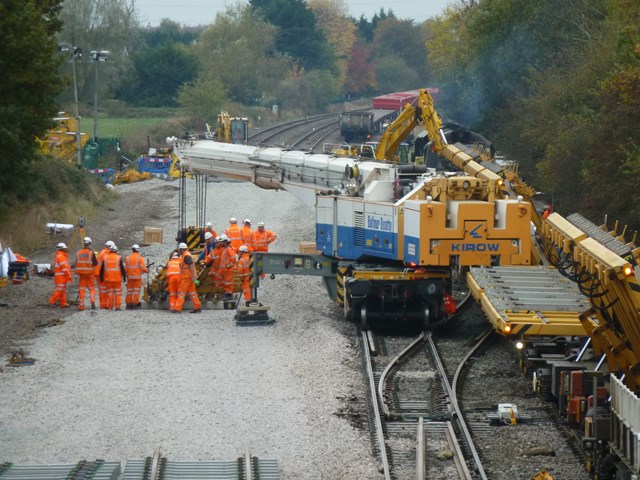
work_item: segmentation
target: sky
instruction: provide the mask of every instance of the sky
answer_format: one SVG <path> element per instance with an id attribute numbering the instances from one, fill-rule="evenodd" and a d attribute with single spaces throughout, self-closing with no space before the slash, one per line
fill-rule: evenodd
<path id="1" fill-rule="evenodd" d="M 189 26 L 212 24 L 217 12 L 223 12 L 227 6 L 232 6 L 239 2 L 232 0 L 137 0 L 135 4 L 137 9 L 141 25 L 158 26 L 163 18 L 168 18 L 178 23 Z M 369 19 L 382 8 L 392 10 L 399 19 L 413 19 L 418 23 L 440 14 L 446 5 L 454 0 L 343 0 L 349 9 L 349 14 L 358 19 L 362 14 Z"/>

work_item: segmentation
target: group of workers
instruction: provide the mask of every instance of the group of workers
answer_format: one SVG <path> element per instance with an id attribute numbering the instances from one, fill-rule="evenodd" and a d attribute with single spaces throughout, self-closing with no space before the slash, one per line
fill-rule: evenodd
<path id="1" fill-rule="evenodd" d="M 126 309 L 141 309 L 140 297 L 142 288 L 142 274 L 149 271 L 144 258 L 140 254 L 140 247 L 136 244 L 131 247 L 132 251 L 126 258 L 118 254 L 118 249 L 114 241 L 107 241 L 103 249 L 96 253 L 92 248 L 92 241 L 90 237 L 83 237 L 83 248 L 76 252 L 74 266 L 70 262 L 68 256 L 68 246 L 64 243 L 58 243 L 53 266 L 55 289 L 49 300 L 50 306 L 68 307 L 67 290 L 68 284 L 72 282 L 72 267 L 75 267 L 75 272 L 79 279 L 77 304 L 80 311 L 85 310 L 85 294 L 89 290 L 91 309 L 96 310 L 96 283 L 100 309 L 121 310 L 122 298 L 122 284 L 127 283 L 127 291 L 125 299 Z"/>
<path id="2" fill-rule="evenodd" d="M 242 283 L 243 293 L 247 305 L 251 303 L 252 297 L 250 285 L 250 252 L 268 252 L 269 245 L 277 239 L 277 234 L 265 228 L 264 222 L 259 222 L 256 230 L 251 230 L 251 220 L 245 219 L 241 229 L 236 218 L 232 217 L 229 221 L 229 225 L 223 234 L 218 235 L 211 223 L 207 223 L 204 230 L 204 247 L 198 258 L 194 260 L 185 243 L 180 243 L 176 251 L 172 253 L 171 257 L 167 265 L 167 271 L 170 311 L 179 314 L 188 295 L 191 299 L 193 306 L 191 313 L 200 313 L 201 305 L 195 289 L 199 283 L 195 263 L 209 265 L 209 275 L 213 284 L 221 288 L 224 293 L 223 300 L 230 300 L 233 296 L 233 278 L 236 271 Z"/>

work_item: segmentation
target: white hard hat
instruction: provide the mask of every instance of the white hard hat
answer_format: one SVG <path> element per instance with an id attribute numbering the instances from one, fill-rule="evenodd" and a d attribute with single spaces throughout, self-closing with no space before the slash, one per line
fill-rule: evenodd
<path id="1" fill-rule="evenodd" d="M 251 224 L 251 220 L 249 219 L 245 219 L 243 223 L 247 224 Z"/>
<path id="2" fill-rule="evenodd" d="M 215 240 L 216 242 L 220 242 L 222 241 L 222 237 L 221 236 L 217 236 Z"/>
<path id="3" fill-rule="evenodd" d="M 233 218 L 230 218 L 229 223 L 234 224 L 232 223 L 237 223 L 237 219 L 235 217 L 231 217 Z"/>
<path id="4" fill-rule="evenodd" d="M 105 246 L 110 248 L 110 247 L 115 245 L 115 243 L 114 242 L 109 240 L 105 244 Z"/>
<path id="5" fill-rule="evenodd" d="M 240 246 L 238 250 L 240 251 L 238 252 L 248 252 L 248 250 L 247 246 L 243 245 L 241 246 Z"/>
<path id="6" fill-rule="evenodd" d="M 205 240 L 207 240 L 213 237 L 213 234 L 210 232 L 206 232 L 204 236 Z"/>
<path id="7" fill-rule="evenodd" d="M 264 222 L 259 222 L 258 224 L 259 228 L 260 226 L 264 226 L 265 225 Z"/>
<path id="8" fill-rule="evenodd" d="M 177 252 L 173 252 L 175 253 L 172 253 L 171 257 L 172 259 L 177 258 L 179 258 L 179 254 Z"/>
<path id="9" fill-rule="evenodd" d="M 117 246 L 114 243 L 111 247 L 110 245 L 110 251 L 113 252 L 117 252 L 118 250 Z"/>
<path id="10" fill-rule="evenodd" d="M 91 244 L 92 242 L 91 238 L 89 237 L 84 237 L 84 244 Z"/>
<path id="11" fill-rule="evenodd" d="M 186 243 L 183 242 L 178 245 L 178 249 L 188 249 L 188 245 L 187 247 Z"/>
<path id="12" fill-rule="evenodd" d="M 140 246 L 138 244 L 134 244 L 132 247 L 133 252 L 134 251 L 138 251 L 140 250 Z"/>
<path id="13" fill-rule="evenodd" d="M 68 248 L 66 244 L 62 242 L 60 243 L 58 243 L 57 246 L 58 249 L 66 249 Z"/>
<path id="14" fill-rule="evenodd" d="M 225 234 L 223 234 L 219 236 L 220 240 L 221 241 L 229 241 L 229 237 Z"/>
<path id="15" fill-rule="evenodd" d="M 206 225 L 206 227 L 212 227 L 212 223 L 211 222 L 207 222 Z"/>

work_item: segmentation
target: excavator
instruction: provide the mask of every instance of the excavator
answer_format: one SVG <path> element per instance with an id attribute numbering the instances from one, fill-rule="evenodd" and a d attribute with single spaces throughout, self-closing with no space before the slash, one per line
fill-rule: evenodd
<path id="1" fill-rule="evenodd" d="M 244 117 L 231 117 L 228 112 L 222 111 L 217 118 L 217 122 L 216 135 L 217 141 L 227 143 L 247 145 L 248 141 L 249 120 Z"/>

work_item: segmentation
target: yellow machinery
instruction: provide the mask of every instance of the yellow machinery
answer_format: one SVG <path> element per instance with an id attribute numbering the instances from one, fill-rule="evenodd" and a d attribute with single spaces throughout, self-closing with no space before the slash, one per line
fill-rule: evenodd
<path id="1" fill-rule="evenodd" d="M 40 146 L 40 151 L 45 154 L 49 154 L 58 158 L 66 160 L 73 160 L 77 153 L 77 147 L 78 123 L 76 119 L 70 116 L 65 112 L 59 112 L 58 116 L 54 118 L 56 126 L 48 131 L 43 139 L 38 139 Z M 84 133 L 79 133 L 80 137 L 80 148 L 83 149 L 89 139 L 88 135 Z"/>
<path id="2" fill-rule="evenodd" d="M 143 298 L 146 303 L 145 307 L 150 307 L 168 308 L 168 283 L 166 275 L 166 262 L 155 268 L 155 272 L 149 272 L 149 280 L 143 296 Z M 217 304 L 221 301 L 224 293 L 222 287 L 216 284 L 210 274 L 210 266 L 203 262 L 197 262 L 196 268 L 199 284 L 196 288 L 196 292 L 203 303 L 210 302 Z M 180 239 L 185 241 L 195 261 L 202 250 L 202 245 L 204 236 L 203 229 L 198 227 L 190 227 L 179 232 Z M 238 276 L 234 273 L 234 293 L 242 292 L 242 287 Z M 167 256 L 167 263 L 170 256 L 172 252 Z"/>
<path id="3" fill-rule="evenodd" d="M 247 118 L 241 117 L 231 117 L 226 111 L 222 111 L 217 118 L 217 127 L 216 131 L 217 141 L 227 143 L 247 145 L 248 143 L 248 136 L 249 122 Z"/>

